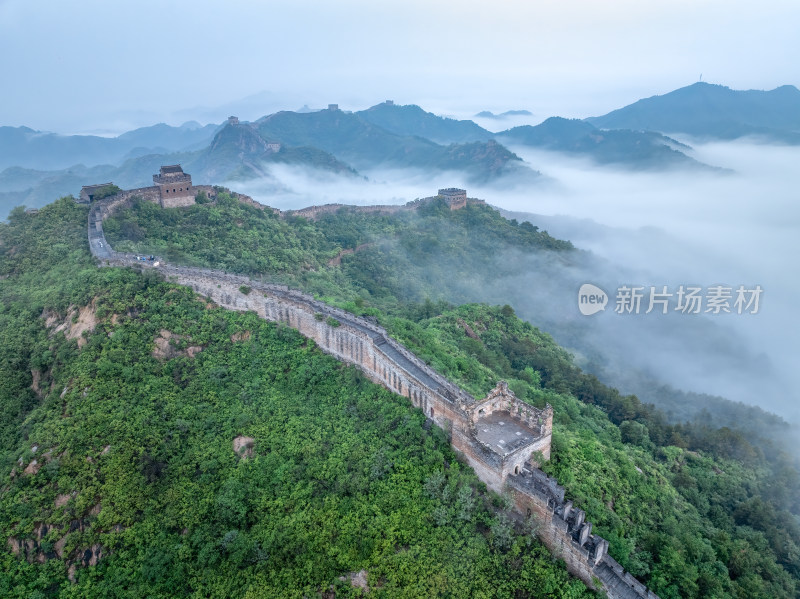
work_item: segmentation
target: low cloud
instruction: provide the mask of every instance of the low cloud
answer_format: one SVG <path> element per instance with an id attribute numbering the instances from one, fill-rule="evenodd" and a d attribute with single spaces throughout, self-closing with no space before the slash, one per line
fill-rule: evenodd
<path id="1" fill-rule="evenodd" d="M 435 194 L 439 187 L 466 186 L 471 197 L 479 197 L 505 210 L 529 214 L 530 221 L 557 237 L 567 239 L 590 253 L 559 267 L 513 250 L 501 259 L 518 262 L 517 274 L 488 290 L 478 280 L 462 287 L 463 295 L 475 300 L 514 304 L 521 316 L 555 334 L 559 342 L 574 350 L 580 363 L 602 365 L 598 374 L 624 391 L 643 391 L 636 385 L 641 373 L 679 389 L 723 396 L 774 411 L 794 421 L 800 421 L 796 389 L 800 387 L 800 352 L 795 341 L 797 302 L 800 286 L 793 260 L 800 252 L 800 206 L 794 201 L 800 178 L 794 169 L 800 158 L 800 149 L 736 142 L 695 145 L 692 155 L 700 161 L 733 170 L 728 174 L 672 171 L 642 173 L 598 167 L 585 160 L 524 148 L 511 148 L 544 175 L 538 183 L 521 185 L 504 179 L 483 186 L 468 185 L 464 173 L 426 172 L 422 170 L 384 170 L 362 173 L 362 177 L 343 176 L 280 165 L 270 166 L 270 178 L 230 185 L 264 203 L 284 210 L 328 203 L 364 204 L 398 204 Z M 623 314 L 613 313 L 617 287 L 632 284 L 677 290 L 679 285 L 763 287 L 759 314 Z M 586 282 L 597 284 L 610 293 L 608 309 L 590 318 L 579 314 L 576 290 Z"/>

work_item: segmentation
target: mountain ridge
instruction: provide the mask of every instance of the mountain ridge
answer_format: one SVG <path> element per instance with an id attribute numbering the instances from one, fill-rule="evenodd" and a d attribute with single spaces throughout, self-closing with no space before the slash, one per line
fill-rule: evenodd
<path id="1" fill-rule="evenodd" d="M 64 135 L 34 130 L 28 127 L 0 127 L 0 169 L 11 166 L 15 166 L 47 170 L 65 169 L 77 164 L 86 163 L 92 165 L 116 163 L 122 160 L 132 151 L 143 148 L 164 148 L 171 152 L 196 148 L 197 145 L 211 139 L 219 126 L 212 124 L 196 127 L 187 122 L 179 128 L 161 123 L 132 130 L 115 137 L 103 137 L 91 135 Z"/>
<path id="2" fill-rule="evenodd" d="M 627 129 L 601 129 L 584 120 L 550 117 L 537 126 L 524 125 L 498 133 L 497 138 L 508 143 L 514 142 L 538 148 L 592 158 L 599 165 L 617 165 L 632 169 L 660 170 L 673 168 L 714 169 L 709 166 L 699 162 L 683 153 L 692 149 L 687 145 L 655 132 L 646 132 Z"/>
<path id="3" fill-rule="evenodd" d="M 519 171 L 527 169 L 520 158 L 499 144 L 477 141 L 466 144 L 453 144 L 445 146 L 417 135 L 399 135 L 363 119 L 356 113 L 351 114 L 337 109 L 328 109 L 315 112 L 303 113 L 284 111 L 265 116 L 255 122 L 256 128 L 262 136 L 295 146 L 312 146 L 320 148 L 349 163 L 359 170 L 376 167 L 446 168 L 466 171 L 472 179 L 484 181 L 510 171 Z"/>
<path id="4" fill-rule="evenodd" d="M 361 118 L 386 130 L 399 135 L 405 135 L 420 136 L 442 144 L 488 141 L 495 135 L 470 120 L 460 120 L 439 116 L 426 111 L 417 105 L 397 105 L 393 103 L 385 102 L 355 113 Z"/>
<path id="5" fill-rule="evenodd" d="M 670 92 L 645 98 L 601 116 L 591 117 L 584 120 L 600 128 L 624 128 L 657 131 L 664 133 L 684 133 L 700 137 L 731 139 L 747 136 L 759 136 L 775 141 L 794 144 L 800 143 L 800 90 L 790 85 L 784 85 L 769 91 L 755 90 L 737 90 L 721 85 L 699 82 Z"/>

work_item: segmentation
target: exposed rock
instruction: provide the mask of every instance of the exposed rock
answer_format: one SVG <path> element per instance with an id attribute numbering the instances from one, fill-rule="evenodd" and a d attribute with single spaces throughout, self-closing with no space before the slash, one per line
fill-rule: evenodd
<path id="1" fill-rule="evenodd" d="M 40 370 L 36 369 L 31 369 L 32 381 L 31 388 L 40 398 L 42 395 L 42 391 L 40 387 L 40 383 L 42 374 Z"/>
<path id="2" fill-rule="evenodd" d="M 67 536 L 64 536 L 56 542 L 53 546 L 54 551 L 59 558 L 64 558 L 64 547 L 67 540 Z"/>
<path id="3" fill-rule="evenodd" d="M 172 357 L 176 354 L 175 348 L 171 346 L 170 341 L 173 337 L 172 332 L 162 329 L 154 341 L 155 347 L 152 353 L 153 357 L 160 359 L 168 359 Z"/>
<path id="4" fill-rule="evenodd" d="M 45 563 L 49 556 L 42 550 L 41 542 L 51 529 L 55 528 L 56 530 L 59 528 L 45 523 L 40 523 L 33 528 L 33 538 L 29 538 L 22 540 L 10 536 L 7 540 L 8 547 L 14 555 L 21 555 L 30 563 Z M 64 542 L 58 548 L 58 550 L 63 550 Z"/>
<path id="5" fill-rule="evenodd" d="M 350 572 L 348 575 L 339 577 L 339 580 L 345 581 L 349 580 L 352 587 L 361 589 L 367 593 L 370 591 L 367 581 L 368 572 L 363 569 L 357 572 Z"/>
<path id="6" fill-rule="evenodd" d="M 59 319 L 57 314 L 48 310 L 46 310 L 42 313 L 42 317 L 45 318 L 45 324 L 46 328 L 51 328 L 55 326 Z"/>
<path id="7" fill-rule="evenodd" d="M 232 342 L 236 343 L 237 342 L 250 340 L 251 336 L 251 331 L 243 331 L 232 334 L 230 338 Z"/>
<path id="8" fill-rule="evenodd" d="M 80 560 L 83 566 L 95 566 L 103 556 L 103 550 L 102 545 L 96 544 L 91 547 L 83 550 L 79 550 Z"/>
<path id="9" fill-rule="evenodd" d="M 78 347 L 82 347 L 88 342 L 83 336 L 83 332 L 91 331 L 95 328 L 98 322 L 96 315 L 96 308 L 93 302 L 78 311 L 76 322 L 72 322 L 72 313 L 68 314 L 69 324 L 65 331 L 65 336 L 69 339 L 78 339 Z"/>
<path id="10" fill-rule="evenodd" d="M 233 451 L 239 456 L 243 458 L 251 458 L 254 454 L 254 438 L 243 436 L 238 436 L 233 441 Z"/>
<path id="11" fill-rule="evenodd" d="M 79 348 L 84 346 L 87 342 L 83 335 L 84 332 L 91 331 L 97 326 L 98 322 L 96 314 L 96 306 L 94 300 L 90 304 L 79 309 L 74 306 L 69 307 L 65 320 L 56 326 L 55 326 L 59 319 L 57 314 L 47 311 L 43 312 L 42 317 L 45 317 L 45 325 L 49 328 L 55 327 L 52 333 L 64 332 L 66 338 L 71 339 L 77 339 Z"/>
<path id="12" fill-rule="evenodd" d="M 68 502 L 72 495 L 66 494 L 60 494 L 56 496 L 54 502 L 54 506 L 57 508 L 65 506 Z"/>
<path id="13" fill-rule="evenodd" d="M 463 328 L 467 336 L 478 341 L 479 337 L 467 323 L 462 319 L 458 317 L 457 321 L 459 325 Z"/>
<path id="14" fill-rule="evenodd" d="M 7 543 L 11 551 L 14 555 L 19 555 L 22 547 L 22 542 L 14 537 L 10 537 L 7 539 Z"/>
<path id="15" fill-rule="evenodd" d="M 183 355 L 193 358 L 204 349 L 202 346 L 195 345 L 187 347 L 185 350 L 178 350 L 174 343 L 184 338 L 183 336 L 175 334 L 163 328 L 154 340 L 155 346 L 152 354 L 155 358 L 166 360 Z"/>
<path id="16" fill-rule="evenodd" d="M 41 464 L 35 459 L 33 459 L 24 470 L 24 474 L 33 475 L 37 473 L 41 467 Z"/>
<path id="17" fill-rule="evenodd" d="M 203 348 L 202 346 L 190 346 L 186 348 L 185 353 L 191 358 L 193 358 L 204 349 Z"/>

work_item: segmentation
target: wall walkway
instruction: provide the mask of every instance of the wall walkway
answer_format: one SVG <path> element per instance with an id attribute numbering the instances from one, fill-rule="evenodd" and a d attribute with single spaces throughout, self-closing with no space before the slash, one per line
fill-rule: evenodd
<path id="1" fill-rule="evenodd" d="M 454 448 L 463 454 L 480 479 L 497 492 L 510 492 L 518 518 L 535 517 L 539 536 L 549 549 L 565 560 L 569 571 L 593 588 L 602 587 L 610 599 L 659 599 L 656 595 L 635 579 L 607 554 L 608 541 L 591 533 L 592 525 L 585 521 L 585 513 L 565 498 L 565 490 L 530 462 L 535 452 L 548 458 L 552 428 L 552 408 L 538 410 L 521 402 L 502 383 L 483 400 L 479 401 L 446 379 L 388 335 L 387 331 L 373 322 L 321 302 L 306 294 L 284 286 L 268 284 L 216 270 L 166 264 L 161 261 L 141 261 L 135 255 L 116 252 L 109 245 L 103 233 L 103 220 L 141 190 L 132 190 L 92 203 L 88 219 L 88 235 L 91 252 L 104 266 L 155 268 L 169 280 L 190 287 L 196 292 L 231 310 L 253 311 L 263 318 L 290 326 L 317 343 L 322 350 L 345 362 L 359 367 L 369 379 L 407 398 L 429 418 L 449 434 Z M 484 408 L 505 410 L 519 425 L 532 432 L 534 440 L 504 454 L 477 440 L 476 427 L 482 423 L 477 415 Z"/>

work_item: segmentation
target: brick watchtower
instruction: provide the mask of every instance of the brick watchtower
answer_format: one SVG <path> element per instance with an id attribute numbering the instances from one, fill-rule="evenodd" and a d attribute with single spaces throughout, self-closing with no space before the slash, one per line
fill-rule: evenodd
<path id="1" fill-rule="evenodd" d="M 466 190 L 457 188 L 445 188 L 438 190 L 438 195 L 444 198 L 447 202 L 451 210 L 456 210 L 466 206 L 467 200 L 467 194 Z"/>
<path id="2" fill-rule="evenodd" d="M 153 181 L 159 189 L 161 206 L 166 208 L 169 207 L 178 207 L 191 205 L 195 203 L 195 193 L 192 186 L 191 175 L 184 173 L 180 165 L 169 165 L 160 167 L 160 173 L 153 176 Z"/>

